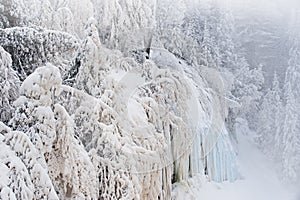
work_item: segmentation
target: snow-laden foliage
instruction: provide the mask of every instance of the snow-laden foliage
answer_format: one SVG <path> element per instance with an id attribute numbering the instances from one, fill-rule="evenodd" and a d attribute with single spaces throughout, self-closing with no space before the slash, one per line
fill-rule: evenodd
<path id="1" fill-rule="evenodd" d="M 30 182 L 32 182 L 33 186 L 31 190 L 34 199 L 41 199 L 45 198 L 52 199 L 58 199 L 57 195 L 55 191 L 51 180 L 48 173 L 45 160 L 43 156 L 35 147 L 31 142 L 27 135 L 21 132 L 12 131 L 5 135 L 5 140 L 6 144 L 10 146 L 11 150 L 15 152 L 22 161 L 28 171 L 28 173 L 30 176 Z M 14 191 L 16 195 L 19 192 Z M 31 199 L 30 197 L 27 199 Z"/>
<path id="2" fill-rule="evenodd" d="M 71 59 L 76 51 L 78 47 L 78 43 L 76 38 L 68 33 L 56 31 L 46 30 L 41 29 L 37 30 L 32 28 L 24 27 L 13 27 L 15 28 L 0 29 L 0 44 L 6 51 L 12 55 L 12 65 L 13 69 L 17 71 L 19 76 L 22 81 L 30 74 L 39 66 L 48 62 L 58 63 L 63 66 L 65 66 L 61 69 L 63 73 L 66 69 L 69 61 L 65 59 Z"/>
<path id="3" fill-rule="evenodd" d="M 62 82 L 59 70 L 58 68 L 50 64 L 45 65 L 47 66 L 37 68 L 34 73 L 28 76 L 22 84 L 20 90 L 22 95 L 23 95 L 28 98 L 37 99 L 41 101 L 46 101 L 42 103 L 45 105 L 50 105 L 51 102 L 47 102 L 47 100 L 51 100 L 51 95 L 58 95 L 60 91 L 60 86 Z"/>
<path id="4" fill-rule="evenodd" d="M 18 79 L 17 74 L 12 68 L 12 61 L 10 56 L 0 45 L 0 73 L 1 71 L 0 78 L 0 114 L 0 121 L 4 122 L 8 122 L 9 120 L 12 116 L 13 110 L 13 106 L 12 108 L 13 101 L 17 99 L 19 94 L 20 81 Z"/>
<path id="5" fill-rule="evenodd" d="M 50 199 L 58 199 L 51 180 L 50 180 L 46 166 L 45 160 L 43 156 L 35 147 L 31 142 L 28 136 L 22 132 L 16 131 L 11 131 L 11 129 L 7 127 L 3 124 L 0 124 L 1 134 L 1 163 L 2 163 L 1 167 L 3 171 L 1 185 L 1 199 L 44 199 L 42 198 Z"/>
<path id="6" fill-rule="evenodd" d="M 83 147 L 80 143 L 74 136 L 74 131 L 72 120 L 63 107 L 57 104 L 53 107 L 54 100 L 55 96 L 59 95 L 60 87 L 62 82 L 59 69 L 48 63 L 46 66 L 37 68 L 34 73 L 27 77 L 21 86 L 21 92 L 22 96 L 15 102 L 16 110 L 15 116 L 10 122 L 11 127 L 15 129 L 24 131 L 25 135 L 22 133 L 12 135 L 8 140 L 18 140 L 12 138 L 19 137 L 23 137 L 31 146 L 23 148 L 28 148 L 27 152 L 31 155 L 30 151 L 37 151 L 41 161 L 39 161 L 42 167 L 27 165 L 30 175 L 35 175 L 40 169 L 47 169 L 48 181 L 51 185 L 46 187 L 43 182 L 37 182 L 36 190 L 40 187 L 44 189 L 50 187 L 51 195 L 56 195 L 61 198 L 69 197 L 78 198 L 97 198 L 96 177 L 92 163 Z M 34 192 L 38 195 L 48 195 L 41 192 Z M 35 170 L 31 172 L 31 167 Z"/>
<path id="7" fill-rule="evenodd" d="M 249 67 L 244 60 L 241 60 L 241 69 L 238 70 L 235 76 L 235 85 L 231 93 L 237 98 L 241 105 L 240 109 L 238 109 L 239 115 L 248 120 L 249 124 L 249 127 L 253 129 L 257 128 L 257 120 L 256 114 L 259 110 L 259 105 L 261 100 L 262 94 L 262 88 L 264 81 L 264 79 L 261 66 L 251 69 Z"/>
<path id="8" fill-rule="evenodd" d="M 25 166 L 22 162 L 20 158 L 2 141 L 1 142 L 1 187 L 0 185 L 1 191 L 1 199 L 33 199 L 33 194 L 34 186 L 30 178 L 28 171 Z"/>
<path id="9" fill-rule="evenodd" d="M 21 7 L 18 1 L 13 0 L 11 1 L 1 0 L 0 3 L 0 9 L 1 13 L 0 20 L 0 28 L 5 28 L 22 25 L 24 20 L 23 18 L 24 16 L 21 10 Z"/>
<path id="10" fill-rule="evenodd" d="M 84 148 L 74 136 L 74 127 L 73 122 L 71 118 L 67 113 L 63 107 L 56 103 L 54 110 L 56 121 L 56 138 L 53 145 L 52 150 L 47 156 L 47 162 L 49 170 L 49 174 L 51 178 L 59 196 L 61 199 L 70 198 L 81 199 L 79 198 L 90 199 L 96 199 L 98 195 L 97 190 L 96 172 L 88 155 Z"/>
<path id="11" fill-rule="evenodd" d="M 19 26 L 21 27 L 25 26 L 34 27 L 36 26 L 51 30 L 63 31 L 70 33 L 79 37 L 82 37 L 84 32 L 84 27 L 88 19 L 94 15 L 93 11 L 94 7 L 91 1 L 79 1 L 57 0 L 12 0 L 8 1 L 2 0 L 0 2 L 1 15 L 0 22 L 0 28 L 7 28 Z"/>
<path id="12" fill-rule="evenodd" d="M 14 103 L 16 110 L 14 116 L 10 121 L 10 126 L 17 130 L 24 131 L 30 138 L 38 150 L 44 153 L 51 151 L 53 141 L 56 135 L 55 130 L 55 121 L 53 112 L 50 106 L 52 105 L 53 101 L 53 96 L 58 94 L 60 90 L 61 79 L 59 69 L 50 64 L 45 65 L 47 66 L 41 67 L 36 69 L 36 71 L 25 79 L 21 86 L 21 94 L 25 95 L 18 98 Z"/>
<path id="13" fill-rule="evenodd" d="M 147 29 L 151 30 L 155 27 L 155 23 L 156 1 L 146 0 L 120 0 L 122 1 L 114 0 L 101 0 L 103 1 L 91 0 L 94 4 L 95 12 L 95 16 L 97 20 L 101 35 L 100 36 L 103 43 L 107 45 L 118 49 L 122 49 L 126 51 L 126 46 L 123 46 L 124 42 L 126 45 L 126 40 L 133 37 L 138 37 L 138 35 L 130 35 L 140 30 Z"/>
<path id="14" fill-rule="evenodd" d="M 88 26 L 87 24 L 86 37 L 82 43 L 81 50 L 76 59 L 78 64 L 73 67 L 72 71 L 70 71 L 69 76 L 70 81 L 76 77 L 76 84 L 78 89 L 82 89 L 89 94 L 95 96 L 99 96 L 101 92 L 101 88 L 100 86 L 103 78 L 103 74 L 107 68 L 107 63 L 105 63 L 106 57 L 103 46 L 101 45 L 99 35 L 96 27 L 94 23 L 95 21 L 94 19 L 90 19 Z M 76 72 L 73 71 L 76 70 Z"/>

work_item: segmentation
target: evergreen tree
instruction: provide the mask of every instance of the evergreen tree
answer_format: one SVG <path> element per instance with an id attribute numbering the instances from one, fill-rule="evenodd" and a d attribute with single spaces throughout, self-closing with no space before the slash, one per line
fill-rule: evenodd
<path id="1" fill-rule="evenodd" d="M 274 150 L 275 148 L 274 159 L 278 161 L 282 159 L 282 155 L 283 145 L 282 140 L 283 132 L 282 128 L 283 124 L 283 120 L 284 114 L 283 116 L 284 109 L 283 111 L 283 106 L 282 97 L 281 99 L 282 92 L 280 88 L 280 84 L 278 78 L 277 73 L 275 72 L 273 80 L 272 88 L 272 92 L 274 100 L 273 106 L 274 124 L 274 131 L 275 137 Z"/>
<path id="2" fill-rule="evenodd" d="M 283 129 L 283 141 L 282 141 L 284 145 L 283 150 L 283 173 L 285 177 L 285 181 L 290 182 L 294 182 L 299 179 L 299 170 L 300 162 L 299 155 L 300 151 L 299 132 L 299 114 L 297 111 L 297 107 L 296 100 L 291 87 L 290 83 L 286 83 L 286 87 L 285 96 L 286 96 L 285 115 Z"/>
<path id="3" fill-rule="evenodd" d="M 269 153 L 269 151 L 271 148 L 272 144 L 274 144 L 274 139 L 272 129 L 273 131 L 273 122 L 274 120 L 271 105 L 272 107 L 272 100 L 273 96 L 272 95 L 272 91 L 269 89 L 263 99 L 260 112 L 259 121 L 260 122 L 257 131 L 257 141 L 259 145 L 263 150 L 265 153 Z"/>
<path id="4" fill-rule="evenodd" d="M 273 84 L 271 88 L 267 90 L 266 94 L 265 94 L 261 105 L 260 106 L 259 119 L 257 132 L 257 141 L 260 147 L 269 156 L 275 159 L 280 161 L 282 159 L 281 155 L 282 145 L 282 123 L 283 119 L 282 112 L 282 104 L 280 96 L 281 91 L 280 91 L 278 78 L 276 72 L 274 75 Z"/>
<path id="5" fill-rule="evenodd" d="M 249 65 L 245 59 L 246 58 L 238 58 L 237 65 L 241 68 L 234 74 L 235 78 L 234 86 L 232 90 L 232 94 L 238 99 L 241 106 L 238 111 L 240 117 L 245 118 L 248 122 L 250 128 L 255 130 L 257 126 L 257 114 L 259 110 L 259 105 L 261 100 L 262 94 L 262 88 L 264 81 L 264 77 L 262 71 L 262 65 L 256 68 L 250 69 Z"/>
<path id="6" fill-rule="evenodd" d="M 285 97 L 285 114 L 283 128 L 283 145 L 284 143 L 283 152 L 283 170 L 285 176 L 292 182 L 299 180 L 300 174 L 300 160 L 299 156 L 300 150 L 300 116 L 299 112 L 300 108 L 300 104 L 299 100 L 300 96 L 300 85 L 299 81 L 300 75 L 300 57 L 299 44 L 298 40 L 294 37 L 292 37 L 293 44 L 291 50 L 289 51 L 290 57 L 288 64 L 289 64 L 286 73 L 285 83 L 284 87 L 285 91 L 284 95 Z"/>

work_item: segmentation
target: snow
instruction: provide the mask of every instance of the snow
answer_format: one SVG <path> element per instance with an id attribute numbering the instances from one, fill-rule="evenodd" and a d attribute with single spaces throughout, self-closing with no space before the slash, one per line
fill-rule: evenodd
<path id="1" fill-rule="evenodd" d="M 191 0 L 164 0 L 160 1 L 142 0 L 89 0 L 85 1 L 51 0 L 14 0 L 3 7 L 1 2 L 0 27 L 0 99 L 0 199 L 163 199 L 260 200 L 294 200 L 294 193 L 282 186 L 275 170 L 280 168 L 261 153 L 254 144 L 253 138 L 261 134 L 269 140 L 274 135 L 284 151 L 278 162 L 284 163 L 283 170 L 286 179 L 299 178 L 296 174 L 299 168 L 298 156 L 299 142 L 297 121 L 290 119 L 298 118 L 293 109 L 299 95 L 291 95 L 285 106 L 285 125 L 283 129 L 271 130 L 269 124 L 279 124 L 281 117 L 275 115 L 276 123 L 262 119 L 260 124 L 266 132 L 255 133 L 249 130 L 246 119 L 253 130 L 259 120 L 257 112 L 261 109 L 266 119 L 274 111 L 267 112 L 262 109 L 260 99 L 263 94 L 263 77 L 261 64 L 249 65 L 239 42 L 235 41 L 234 20 L 229 12 L 218 7 L 214 2 L 202 1 L 194 7 Z M 298 49 L 290 50 L 290 71 L 287 76 L 294 91 L 298 79 L 295 73 L 298 61 Z M 272 100 L 264 105 L 270 109 Z M 262 33 L 263 38 L 270 34 Z"/>
<path id="2" fill-rule="evenodd" d="M 296 187 L 290 188 L 281 183 L 276 172 L 276 165 L 261 152 L 254 143 L 251 134 L 253 134 L 248 128 L 244 120 L 238 119 L 239 123 L 237 128 L 238 134 L 238 140 L 239 142 L 237 146 L 239 151 L 238 158 L 239 168 L 243 177 L 242 179 L 234 182 L 225 182 L 221 183 L 211 182 L 204 176 L 196 176 L 188 180 L 187 183 L 182 183 L 173 191 L 174 199 L 189 199 L 199 200 L 203 199 L 216 200 L 270 200 L 268 199 L 277 200 L 298 200 L 300 196 L 296 196 Z"/>
<path id="3" fill-rule="evenodd" d="M 60 88 L 62 81 L 59 70 L 58 68 L 49 63 L 45 65 L 47 66 L 40 67 L 35 70 L 35 72 L 28 76 L 22 84 L 20 89 L 22 94 L 30 98 L 37 98 L 37 99 L 41 98 L 45 95 L 46 96 L 50 96 L 50 94 L 51 89 L 56 96 L 59 94 Z"/>
<path id="4" fill-rule="evenodd" d="M 0 150 L 1 148 L 0 154 L 1 168 L 0 191 L 0 199 L 33 199 L 33 192 L 34 186 L 30 179 L 29 173 L 25 166 L 17 155 L 2 141 L 0 141 Z"/>
<path id="5" fill-rule="evenodd" d="M 226 129 L 224 121 L 228 111 L 225 88 L 223 79 L 218 71 L 214 69 L 205 67 L 200 68 L 202 78 L 198 74 L 194 67 L 186 64 L 186 62 L 178 58 L 168 51 L 161 49 L 153 49 L 149 56 L 159 68 L 167 68 L 172 72 L 180 73 L 181 77 L 183 77 L 190 93 L 188 97 L 186 112 L 188 113 L 188 117 L 187 122 L 192 131 L 188 137 L 193 138 L 192 150 L 190 154 L 190 162 L 191 172 L 193 175 L 202 174 L 205 168 L 209 179 L 219 182 L 226 181 L 226 180 L 233 181 L 239 178 L 239 174 L 238 167 L 236 163 L 236 151 L 232 146 L 229 134 Z"/>
<path id="6" fill-rule="evenodd" d="M 290 191 L 284 188 L 280 182 L 276 173 L 272 168 L 271 163 L 266 162 L 267 158 L 262 154 L 250 140 L 247 136 L 239 135 L 239 155 L 238 159 L 240 164 L 241 173 L 243 174 L 244 178 L 243 180 L 239 180 L 233 183 L 225 183 L 219 184 L 211 182 L 205 182 L 200 189 L 198 194 L 201 198 L 206 199 L 217 200 L 222 199 L 239 200 L 243 199 L 244 200 L 265 200 L 269 199 L 276 200 L 292 200 L 293 196 Z"/>

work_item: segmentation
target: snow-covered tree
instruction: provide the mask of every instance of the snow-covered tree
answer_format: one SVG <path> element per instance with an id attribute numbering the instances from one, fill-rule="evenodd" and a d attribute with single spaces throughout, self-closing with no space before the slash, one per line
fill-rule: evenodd
<path id="1" fill-rule="evenodd" d="M 22 96 L 17 99 L 14 104 L 16 110 L 12 118 L 9 123 L 11 127 L 15 130 L 21 131 L 25 133 L 34 147 L 39 153 L 41 157 L 45 160 L 44 156 L 51 151 L 54 140 L 56 136 L 55 127 L 55 121 L 53 112 L 51 108 L 53 101 L 53 97 L 59 93 L 59 88 L 61 81 L 59 70 L 51 64 L 47 64 L 47 65 L 43 67 L 37 68 L 35 72 L 26 78 L 22 84 L 20 90 Z M 45 168 L 46 162 L 45 162 L 43 167 Z"/>
<path id="2" fill-rule="evenodd" d="M 218 63 L 215 62 L 218 61 L 219 52 L 216 51 L 218 47 L 216 44 L 216 38 L 213 37 L 215 31 L 216 31 L 215 27 L 218 26 L 218 20 L 212 11 L 211 4 L 206 2 L 200 5 L 202 6 L 189 8 L 189 9 L 183 21 L 183 37 L 186 42 L 190 43 L 188 47 L 183 48 L 182 57 L 186 59 L 188 62 L 206 66 L 213 67 L 217 68 Z"/>
<path id="3" fill-rule="evenodd" d="M 0 9 L 1 13 L 0 18 L 0 28 L 6 28 L 23 25 L 24 17 L 19 1 L 12 0 L 8 1 L 4 0 L 1 0 L 0 3 Z"/>
<path id="4" fill-rule="evenodd" d="M 94 11 L 93 13 L 94 6 L 91 1 L 84 1 L 86 2 L 79 1 L 57 0 L 20 0 L 16 1 L 12 0 L 10 1 L 0 1 L 0 8 L 3 14 L 1 16 L 0 28 L 5 28 L 21 26 L 40 27 L 51 30 L 63 31 L 71 34 L 76 36 L 80 38 L 84 35 L 84 27 L 86 22 L 89 18 L 94 16 Z"/>
<path id="5" fill-rule="evenodd" d="M 47 198 L 50 199 L 58 199 L 57 195 L 51 180 L 49 176 L 45 159 L 43 155 L 32 143 L 27 135 L 22 132 L 15 131 L 11 131 L 5 135 L 5 142 L 18 157 L 23 163 L 29 175 L 30 179 L 30 183 L 32 183 L 33 187 L 30 192 L 32 192 L 32 198 L 37 199 Z M 23 193 L 18 194 L 18 192 L 13 190 L 17 196 Z M 18 184 L 18 181 L 13 180 L 14 184 Z M 19 187 L 23 187 L 20 184 Z M 31 199 L 30 197 L 27 199 Z"/>
<path id="6" fill-rule="evenodd" d="M 286 72 L 285 83 L 284 85 L 285 109 L 284 115 L 285 114 L 283 126 L 283 163 L 283 175 L 287 177 L 286 180 L 288 182 L 294 182 L 299 181 L 300 173 L 300 160 L 298 156 L 300 152 L 300 137 L 299 135 L 300 129 L 299 125 L 300 119 L 299 111 L 300 107 L 299 96 L 300 98 L 300 86 L 299 82 L 300 74 L 300 57 L 299 44 L 298 40 L 293 36 L 293 45 L 289 52 L 290 58 L 288 63 L 289 65 Z"/>
<path id="7" fill-rule="evenodd" d="M 128 36 L 132 37 L 130 33 L 134 34 L 137 30 L 144 29 L 153 28 L 155 25 L 155 17 L 156 1 L 144 0 L 146 1 L 138 0 L 123 0 L 119 1 L 115 0 L 112 1 L 108 0 L 99 1 L 93 0 L 94 8 L 96 13 L 94 17 L 96 18 L 98 23 L 97 25 L 100 31 L 101 41 L 109 47 L 115 48 L 119 49 L 126 48 L 121 46 L 127 38 Z"/>
<path id="8" fill-rule="evenodd" d="M 290 84 L 291 89 L 295 96 L 295 98 L 300 97 L 300 84 L 298 80 L 299 80 L 300 76 L 300 42 L 296 39 L 293 40 L 293 45 L 290 50 L 289 53 L 290 58 L 289 58 L 287 71 L 286 72 L 286 78 L 285 76 L 286 83 L 284 84 Z M 285 86 L 286 88 L 287 90 L 287 86 Z"/>
<path id="9" fill-rule="evenodd" d="M 47 162 L 50 176 L 58 194 L 60 198 L 73 198 L 96 199 L 98 196 L 97 189 L 97 183 L 95 170 L 89 157 L 83 146 L 79 142 L 74 136 L 74 124 L 71 118 L 63 107 L 56 103 L 54 110 L 56 121 L 56 138 L 53 144 L 52 150 L 47 156 Z"/>
<path id="10" fill-rule="evenodd" d="M 15 153 L 2 141 L 4 136 L 1 133 L 1 140 L 0 144 L 1 150 L 0 156 L 1 164 L 1 173 L 3 174 L 0 189 L 0 197 L 3 199 L 33 199 L 33 194 L 34 186 L 30 178 L 28 171 L 25 166 Z"/>
<path id="11" fill-rule="evenodd" d="M 0 29 L 0 44 L 6 51 L 12 55 L 12 66 L 22 81 L 30 74 L 39 66 L 50 62 L 56 63 L 63 66 L 61 68 L 62 74 L 68 69 L 69 59 L 71 59 L 78 48 L 78 44 L 77 39 L 73 36 L 69 34 L 63 32 L 46 30 L 41 29 L 37 30 L 32 28 L 24 27 L 13 27 L 15 28 Z"/>
<path id="12" fill-rule="evenodd" d="M 181 25 L 183 24 L 183 20 L 185 16 L 186 8 L 186 3 L 182 0 L 174 1 L 166 0 L 161 1 L 157 1 L 156 15 L 156 19 L 155 36 L 154 40 L 159 40 L 154 42 L 154 47 L 159 48 L 164 48 L 178 56 L 182 56 L 182 51 L 181 47 L 183 46 L 183 39 L 182 41 L 183 36 L 181 32 Z"/>
<path id="13" fill-rule="evenodd" d="M 299 127 L 299 115 L 296 111 L 298 106 L 290 84 L 288 82 L 286 85 L 285 98 L 286 96 L 285 115 L 283 129 L 283 139 L 282 141 L 284 145 L 283 150 L 283 174 L 286 182 L 294 182 L 299 180 L 299 172 L 300 160 L 298 156 L 300 151 Z"/>
<path id="14" fill-rule="evenodd" d="M 275 160 L 277 160 L 281 159 L 280 155 L 282 152 L 283 147 L 282 143 L 283 129 L 282 131 L 283 121 L 283 103 L 281 95 L 282 95 L 282 90 L 280 89 L 280 85 L 278 77 L 276 72 L 275 72 L 273 80 L 272 88 L 274 99 L 273 105 L 274 124 L 274 128 L 275 138 L 274 149 L 276 150 L 275 154 L 274 152 Z"/>
<path id="15" fill-rule="evenodd" d="M 264 81 L 264 77 L 262 71 L 262 66 L 258 66 L 257 68 L 250 69 L 250 68 L 245 58 L 239 58 L 238 62 L 238 66 L 241 68 L 235 73 L 235 81 L 232 93 L 235 97 L 239 99 L 241 106 L 238 110 L 239 116 L 245 118 L 249 123 L 250 128 L 255 129 L 257 122 L 256 114 L 259 110 L 259 106 L 262 94 L 262 88 Z"/>
<path id="16" fill-rule="evenodd" d="M 85 149 L 75 137 L 74 132 L 74 126 L 72 120 L 63 107 L 58 104 L 54 105 L 55 97 L 59 94 L 62 81 L 60 74 L 59 69 L 48 63 L 46 66 L 37 68 L 33 74 L 29 75 L 21 85 L 21 92 L 22 96 L 14 103 L 17 109 L 13 118 L 10 122 L 11 128 L 24 131 L 26 137 L 29 142 L 34 144 L 29 149 L 37 149 L 43 161 L 43 167 L 48 170 L 47 174 L 50 178 L 55 190 L 60 198 L 70 197 L 83 198 L 97 198 L 98 194 L 96 184 L 97 186 L 96 175 L 92 163 Z M 34 175 L 33 171 L 30 175 Z"/>
<path id="17" fill-rule="evenodd" d="M 12 105 L 14 100 L 16 100 L 19 94 L 20 81 L 19 80 L 17 76 L 17 74 L 12 68 L 12 61 L 9 53 L 7 53 L 0 45 L 0 73 L 1 71 L 0 78 L 0 107 L 1 105 L 0 112 L 0 121 L 7 123 L 10 119 L 12 116 L 13 111 L 13 107 Z"/>
<path id="18" fill-rule="evenodd" d="M 273 116 L 272 108 L 271 108 L 273 97 L 271 94 L 271 90 L 268 90 L 266 94 L 263 99 L 263 101 L 261 107 L 260 120 L 260 125 L 257 131 L 258 133 L 258 138 L 257 138 L 259 145 L 266 149 L 265 152 L 269 152 L 269 151 L 274 143 L 274 136 L 275 136 L 273 131 L 274 131 L 273 127 L 274 123 Z"/>
<path id="19" fill-rule="evenodd" d="M 257 131 L 258 133 L 257 140 L 260 147 L 269 156 L 275 159 L 279 160 L 281 159 L 282 145 L 282 134 L 283 136 L 282 128 L 283 122 L 282 124 L 283 118 L 282 112 L 283 110 L 282 105 L 282 101 L 280 96 L 281 92 L 278 78 L 275 72 L 274 76 L 272 88 L 267 91 L 263 98 L 262 104 L 260 105 L 259 120 Z"/>
<path id="20" fill-rule="evenodd" d="M 77 66 L 75 62 L 75 64 L 69 73 L 68 79 L 72 79 L 76 78 L 76 84 L 79 89 L 83 89 L 87 93 L 98 97 L 101 93 L 101 81 L 104 77 L 106 65 L 104 61 L 105 58 L 107 60 L 106 56 L 107 56 L 104 52 L 104 48 L 101 44 L 97 28 L 96 28 L 94 19 L 90 19 L 90 20 L 87 26 L 86 33 L 86 39 L 83 41 L 81 49 L 82 50 L 76 58 L 78 63 Z"/>

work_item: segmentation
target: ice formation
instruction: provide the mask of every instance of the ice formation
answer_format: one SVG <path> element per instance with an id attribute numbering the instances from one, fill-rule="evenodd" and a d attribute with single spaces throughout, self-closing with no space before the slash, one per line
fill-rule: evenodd
<path id="1" fill-rule="evenodd" d="M 25 18 L 23 23 L 38 24 L 44 28 L 15 27 L 0 29 L 0 70 L 5 72 L 5 76 L 1 76 L 1 81 L 19 79 L 23 81 L 20 87 L 11 88 L 19 93 L 10 96 L 7 89 L 3 93 L 10 97 L 2 100 L 9 109 L 9 115 L 3 115 L 5 125 L 0 123 L 1 167 L 4 172 L 0 187 L 0 193 L 3 198 L 18 199 L 145 199 L 173 199 L 172 192 L 177 185 L 188 185 L 188 180 L 198 175 L 207 176 L 208 180 L 219 182 L 236 180 L 239 176 L 236 160 L 236 151 L 232 145 L 231 136 L 225 125 L 229 107 L 226 100 L 227 90 L 224 86 L 224 79 L 215 67 L 200 65 L 195 59 L 193 64 L 184 59 L 184 53 L 175 51 L 183 42 L 175 41 L 169 44 L 161 38 L 155 38 L 151 32 L 137 39 L 137 43 L 144 41 L 136 46 L 135 53 L 142 59 L 137 59 L 126 49 L 128 36 L 147 25 L 145 33 L 155 27 L 156 18 L 151 14 L 156 13 L 156 2 L 134 0 L 130 1 L 90 1 L 76 5 L 72 2 L 46 6 L 51 12 L 36 1 L 32 2 L 32 7 L 44 7 L 41 20 Z M 152 36 L 155 43 L 170 49 L 153 48 L 150 52 L 142 49 L 152 42 Z M 179 23 L 185 16 L 176 16 L 174 12 L 174 19 L 165 16 L 166 23 Z M 34 15 L 34 9 L 20 10 L 30 16 Z M 91 7 L 100 4 L 100 12 Z M 181 26 L 176 26 L 168 31 L 176 30 Z M 184 2 L 180 1 L 178 5 L 184 7 Z M 75 14 L 81 4 L 82 10 Z M 135 11 L 139 11 L 137 15 L 131 15 Z M 171 10 L 178 11 L 174 6 Z M 78 33 L 73 33 L 78 27 Z M 159 13 L 165 12 L 160 8 Z"/>

